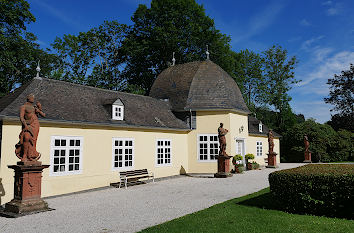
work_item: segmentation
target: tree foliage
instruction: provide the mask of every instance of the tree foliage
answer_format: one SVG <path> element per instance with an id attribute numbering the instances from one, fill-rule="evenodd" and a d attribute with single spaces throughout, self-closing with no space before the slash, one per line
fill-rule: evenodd
<path id="1" fill-rule="evenodd" d="M 77 35 L 64 35 L 63 38 L 56 38 L 52 46 L 56 50 L 63 61 L 62 72 L 57 78 L 64 80 L 87 85 L 109 89 L 117 90 L 121 90 L 126 87 L 124 81 L 121 77 L 122 61 L 121 49 L 123 41 L 129 29 L 129 27 L 116 21 L 105 21 L 103 24 L 86 32 L 81 32 Z"/>
<path id="2" fill-rule="evenodd" d="M 49 75 L 54 70 L 58 64 L 58 60 L 56 55 L 50 54 L 46 51 L 42 50 L 36 42 L 37 39 L 35 35 L 26 31 L 26 24 L 36 21 L 35 18 L 29 10 L 29 4 L 23 0 L 0 0 L 0 96 L 7 94 L 17 86 L 23 84 L 36 75 L 36 70 L 37 62 L 40 61 L 42 75 Z"/>
<path id="3" fill-rule="evenodd" d="M 261 55 L 247 49 L 239 52 L 235 54 L 235 65 L 234 69 L 233 74 L 238 85 L 249 108 L 253 111 L 257 104 L 264 104 L 265 89 L 265 85 L 263 73 L 263 59 Z"/>
<path id="4" fill-rule="evenodd" d="M 172 53 L 175 52 L 176 63 L 184 63 L 198 60 L 205 59 L 206 45 L 209 45 L 211 59 L 225 70 L 231 74 L 233 63 L 233 57 L 229 46 L 230 38 L 215 28 L 214 21 L 205 14 L 204 8 L 193 0 L 152 0 L 150 9 L 145 5 L 139 5 L 132 18 L 133 26 L 124 43 L 126 58 L 126 66 L 124 72 L 124 76 L 130 84 L 138 85 L 148 93 L 156 77 L 163 69 L 167 68 L 172 58 Z"/>
<path id="5" fill-rule="evenodd" d="M 310 151 L 312 151 L 312 160 L 315 161 L 329 162 L 340 161 L 348 161 L 353 160 L 353 152 L 354 148 L 352 142 L 354 139 L 354 134 L 348 131 L 343 130 L 336 132 L 330 125 L 317 123 L 314 120 L 310 119 L 302 123 L 297 124 L 287 130 L 283 135 L 281 145 L 282 155 L 282 159 L 287 162 L 302 162 L 304 159 L 304 142 L 303 137 L 307 134 L 310 144 Z"/>
<path id="6" fill-rule="evenodd" d="M 342 71 L 340 76 L 335 74 L 333 78 L 329 79 L 328 80 L 327 84 L 330 85 L 330 90 L 329 97 L 324 98 L 325 102 L 334 105 L 334 108 L 330 110 L 339 113 L 332 115 L 330 123 L 335 129 L 346 129 L 354 132 L 354 71 L 354 66 L 352 63 L 349 70 Z"/>

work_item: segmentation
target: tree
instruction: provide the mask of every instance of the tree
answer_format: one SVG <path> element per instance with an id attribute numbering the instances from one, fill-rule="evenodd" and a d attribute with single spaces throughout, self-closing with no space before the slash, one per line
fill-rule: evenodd
<path id="1" fill-rule="evenodd" d="M 343 129 L 347 129 L 353 132 L 354 128 L 353 124 L 354 120 L 354 78 L 353 80 L 354 74 L 354 66 L 352 63 L 349 70 L 342 71 L 340 76 L 335 74 L 333 78 L 329 79 L 328 80 L 327 84 L 330 85 L 330 90 L 329 97 L 323 99 L 325 102 L 334 105 L 334 108 L 330 110 L 339 113 L 332 115 L 330 124 L 337 129 L 341 128 Z"/>
<path id="2" fill-rule="evenodd" d="M 40 49 L 39 45 L 35 42 L 37 39 L 35 35 L 26 31 L 26 24 L 36 21 L 35 18 L 29 10 L 29 4 L 23 0 L 0 0 L 0 96 L 6 95 L 16 87 L 26 82 L 36 75 L 36 70 L 37 62 L 40 61 L 41 65 L 41 74 L 45 76 L 50 74 L 57 66 L 59 62 L 56 56 Z"/>
<path id="3" fill-rule="evenodd" d="M 168 67 L 169 63 L 172 59 L 172 53 L 175 52 L 175 56 L 177 63 L 184 63 L 198 60 L 205 59 L 206 45 L 208 45 L 210 50 L 212 60 L 230 74 L 232 73 L 234 62 L 229 43 L 231 38 L 219 32 L 215 27 L 214 21 L 210 17 L 206 16 L 203 6 L 199 5 L 193 0 L 152 0 L 150 9 L 144 5 L 139 5 L 132 18 L 133 26 L 124 43 L 126 62 L 126 66 L 124 72 L 124 76 L 128 81 L 129 84 L 137 85 L 143 88 L 148 93 L 157 75 L 164 69 Z"/>
<path id="4" fill-rule="evenodd" d="M 116 90 L 121 90 L 125 88 L 125 84 L 120 75 L 122 67 L 121 50 L 122 43 L 129 29 L 127 25 L 118 23 L 117 21 L 106 21 L 97 28 L 93 28 L 87 32 L 81 32 L 77 35 L 65 35 L 62 39 L 57 37 L 52 45 L 58 53 L 60 57 L 64 62 L 62 75 L 57 78 L 64 80 L 82 84 L 92 86 Z"/>
<path id="5" fill-rule="evenodd" d="M 277 117 L 277 125 L 281 128 L 286 128 L 285 119 L 290 108 L 289 102 L 292 98 L 288 95 L 288 91 L 291 90 L 292 86 L 300 81 L 295 78 L 294 71 L 296 65 L 298 61 L 295 56 L 288 58 L 288 52 L 280 46 L 275 46 L 275 45 L 263 52 L 264 62 L 264 79 L 265 85 L 268 91 L 265 94 L 264 98 L 269 105 L 274 107 L 274 109 L 278 112 Z"/>
<path id="6" fill-rule="evenodd" d="M 263 74 L 263 61 L 262 57 L 258 54 L 253 52 L 246 49 L 239 52 L 235 54 L 235 67 L 233 72 L 233 76 L 239 87 L 248 106 L 251 111 L 254 111 L 257 104 L 263 104 L 265 100 L 261 99 L 265 96 L 265 85 Z"/>

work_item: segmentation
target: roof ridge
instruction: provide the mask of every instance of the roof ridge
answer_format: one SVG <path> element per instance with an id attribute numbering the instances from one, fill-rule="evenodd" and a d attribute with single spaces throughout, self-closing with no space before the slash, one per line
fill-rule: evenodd
<path id="1" fill-rule="evenodd" d="M 127 92 L 111 90 L 97 87 L 89 86 L 82 84 L 75 83 L 61 80 L 59 80 L 51 78 L 40 78 L 43 80 L 51 82 L 59 82 L 76 86 L 79 86 L 85 88 L 93 89 L 107 92 L 111 92 L 119 94 L 119 93 L 123 94 L 136 96 L 143 97 L 151 98 L 156 100 L 160 100 L 158 99 L 153 97 L 137 94 Z M 35 79 L 39 79 L 37 78 L 34 78 L 31 80 Z"/>
<path id="2" fill-rule="evenodd" d="M 190 94 L 191 94 L 192 88 L 191 88 L 194 83 L 196 82 L 195 79 L 196 75 L 199 71 L 201 67 L 201 63 L 202 65 L 203 61 L 201 61 L 192 78 L 192 81 L 189 88 L 188 92 L 187 101 L 186 99 L 185 109 L 189 104 Z M 208 61 L 207 59 L 206 61 Z"/>

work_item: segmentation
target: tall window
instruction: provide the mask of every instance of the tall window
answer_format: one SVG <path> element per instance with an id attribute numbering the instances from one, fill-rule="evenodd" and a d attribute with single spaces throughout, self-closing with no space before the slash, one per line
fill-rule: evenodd
<path id="1" fill-rule="evenodd" d="M 259 124 L 259 132 L 263 132 L 263 125 L 261 121 Z"/>
<path id="2" fill-rule="evenodd" d="M 158 139 L 157 142 L 157 156 L 156 165 L 159 166 L 167 165 L 171 165 L 171 140 L 167 139 Z"/>
<path id="3" fill-rule="evenodd" d="M 218 137 L 217 134 L 201 134 L 199 135 L 198 136 L 198 157 L 200 161 L 212 161 L 216 160 L 216 156 L 218 155 L 219 147 Z"/>
<path id="4" fill-rule="evenodd" d="M 134 163 L 133 164 L 134 154 L 134 140 L 131 138 L 113 138 L 113 169 L 117 169 L 132 168 Z"/>
<path id="5" fill-rule="evenodd" d="M 257 144 L 257 156 L 262 156 L 263 152 L 262 149 L 262 142 L 258 141 Z"/>
<path id="6" fill-rule="evenodd" d="M 83 137 L 58 136 L 52 136 L 51 151 L 51 175 L 59 175 L 74 174 L 81 173 L 82 167 L 82 147 Z"/>

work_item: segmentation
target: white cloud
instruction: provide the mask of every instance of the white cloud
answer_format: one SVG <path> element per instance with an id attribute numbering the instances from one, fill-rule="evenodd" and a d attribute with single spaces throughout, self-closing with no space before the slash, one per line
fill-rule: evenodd
<path id="1" fill-rule="evenodd" d="M 284 5 L 279 3 L 280 2 L 274 2 L 266 6 L 261 12 L 259 12 L 250 19 L 247 25 L 247 29 L 242 32 L 244 33 L 238 33 L 239 36 L 234 37 L 233 39 L 233 43 L 235 43 L 246 40 L 258 34 L 259 34 L 269 27 L 276 19 L 278 15 L 284 7 Z"/>
<path id="2" fill-rule="evenodd" d="M 300 25 L 305 26 L 311 26 L 311 25 L 306 19 L 302 19 L 300 22 Z"/>
<path id="3" fill-rule="evenodd" d="M 82 26 L 75 20 L 66 15 L 66 14 L 55 8 L 43 1 L 39 0 L 34 0 L 34 2 L 46 11 L 63 22 L 71 26 L 75 26 L 77 28 L 81 28 Z"/>
<path id="4" fill-rule="evenodd" d="M 303 42 L 301 45 L 301 49 L 308 50 L 313 46 L 313 44 L 320 40 L 324 38 L 323 34 L 322 36 L 321 34 L 320 36 L 312 38 Z"/>
<path id="5" fill-rule="evenodd" d="M 304 77 L 301 78 L 303 81 L 297 85 L 299 86 L 303 86 L 308 84 L 312 82 L 317 79 L 327 81 L 327 79 L 333 77 L 334 74 L 338 74 L 343 70 L 345 70 L 349 68 L 350 63 L 353 63 L 354 59 L 354 51 L 343 51 L 337 53 L 330 57 L 329 57 L 322 56 L 319 63 L 318 64 L 314 64 L 315 68 L 315 69 Z M 318 62 L 318 58 L 315 57 L 319 54 L 326 54 L 326 56 L 328 56 L 329 52 L 331 49 L 325 49 L 322 51 L 318 52 L 318 54 L 314 53 L 315 58 Z"/>
<path id="6" fill-rule="evenodd" d="M 327 5 L 332 5 L 333 2 L 331 1 L 326 1 L 321 4 L 326 6 Z"/>

